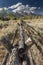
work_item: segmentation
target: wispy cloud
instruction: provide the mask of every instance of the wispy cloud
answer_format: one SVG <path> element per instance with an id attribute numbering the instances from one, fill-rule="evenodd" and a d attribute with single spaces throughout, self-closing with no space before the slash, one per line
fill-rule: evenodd
<path id="1" fill-rule="evenodd" d="M 18 6 L 22 5 L 22 3 L 18 3 L 15 5 L 11 5 L 13 6 L 7 7 L 13 9 L 18 7 Z"/>
<path id="2" fill-rule="evenodd" d="M 31 11 L 37 9 L 37 7 L 30 7 L 30 9 Z"/>
<path id="3" fill-rule="evenodd" d="M 11 10 L 10 11 L 15 13 L 18 12 L 18 13 L 25 12 L 29 14 L 31 11 L 31 13 L 35 13 L 37 9 L 38 11 L 40 8 L 41 7 L 36 8 L 38 7 L 31 7 L 27 4 L 28 5 L 23 5 L 22 3 L 18 3 L 15 5 L 13 5 L 7 8 L 8 7 L 4 7 L 5 10 L 7 11 Z M 3 8 L 0 8 L 0 10 L 1 12 Z"/>
<path id="4" fill-rule="evenodd" d="M 0 8 L 0 11 L 2 11 L 2 8 Z"/>
<path id="5" fill-rule="evenodd" d="M 8 10 L 8 8 L 7 7 L 3 7 L 3 8 L 0 8 L 0 12 L 1 11 L 4 9 L 4 10 Z"/>
<path id="6" fill-rule="evenodd" d="M 20 11 L 18 12 L 23 11 L 28 13 L 31 12 L 33 13 L 33 10 L 34 12 L 36 8 L 37 10 L 37 7 L 29 7 L 29 5 L 24 5 L 21 3 L 17 3 L 16 5 L 12 5 L 12 6 L 8 8 L 13 9 L 12 12 L 16 12 Z"/>
<path id="7" fill-rule="evenodd" d="M 39 6 L 38 9 L 41 9 Z"/>

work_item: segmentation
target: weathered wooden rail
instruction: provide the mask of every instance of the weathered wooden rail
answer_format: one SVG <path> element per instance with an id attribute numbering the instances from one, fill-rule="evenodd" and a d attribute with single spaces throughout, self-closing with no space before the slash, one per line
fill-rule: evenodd
<path id="1" fill-rule="evenodd" d="M 25 41 L 24 32 L 22 27 L 22 23 L 20 24 L 19 24 L 20 36 L 19 48 L 19 51 L 22 52 L 24 51 L 25 47 Z"/>

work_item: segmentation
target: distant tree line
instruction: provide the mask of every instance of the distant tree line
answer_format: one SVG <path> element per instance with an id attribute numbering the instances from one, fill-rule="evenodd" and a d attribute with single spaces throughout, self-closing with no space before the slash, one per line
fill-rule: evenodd
<path id="1" fill-rule="evenodd" d="M 5 11 L 5 9 L 3 8 L 0 14 L 0 20 L 7 21 L 12 19 L 13 20 L 17 20 L 19 18 L 15 16 L 14 15 L 12 12 L 7 13 L 9 12 Z"/>
<path id="2" fill-rule="evenodd" d="M 31 15 L 22 17 L 20 18 L 24 19 L 39 19 L 43 18 L 43 15 Z"/>

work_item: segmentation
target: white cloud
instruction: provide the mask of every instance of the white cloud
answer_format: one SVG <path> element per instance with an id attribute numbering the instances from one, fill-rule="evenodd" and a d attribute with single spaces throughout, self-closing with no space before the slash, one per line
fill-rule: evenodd
<path id="1" fill-rule="evenodd" d="M 30 11 L 37 9 L 37 7 L 30 7 Z"/>
<path id="2" fill-rule="evenodd" d="M 33 14 L 36 8 L 37 10 L 37 7 L 29 7 L 29 5 L 25 5 L 21 4 L 21 5 L 17 7 L 17 8 L 12 10 L 12 12 L 16 13 L 16 12 L 20 13 L 18 12 L 24 12 L 25 14 L 25 12 L 29 14 L 30 13 L 32 12 Z M 16 3 L 16 5 L 17 5 L 17 4 Z"/>
<path id="3" fill-rule="evenodd" d="M 30 11 L 33 13 L 35 13 L 35 11 Z"/>
<path id="4" fill-rule="evenodd" d="M 0 8 L 0 11 L 2 11 L 2 8 Z"/>
<path id="5" fill-rule="evenodd" d="M 2 8 L 0 8 L 0 12 L 1 10 L 2 12 L 3 8 L 5 9 L 3 10 L 7 10 L 9 9 L 5 7 Z"/>
<path id="6" fill-rule="evenodd" d="M 41 9 L 39 6 L 38 9 Z"/>
<path id="7" fill-rule="evenodd" d="M 37 8 L 38 7 L 31 7 L 27 4 L 28 5 L 23 5 L 22 3 L 18 3 L 15 5 L 13 5 L 7 8 L 8 7 L 4 7 L 4 9 L 8 11 L 9 10 L 10 10 L 15 13 L 18 12 L 19 13 L 24 12 L 25 14 L 25 12 L 29 14 L 30 13 L 34 13 Z M 0 11 L 2 11 L 2 8 L 0 8 Z"/>
<path id="8" fill-rule="evenodd" d="M 9 7 L 9 8 L 13 9 L 21 5 L 22 5 L 22 3 L 18 3 L 15 5 L 13 5 Z"/>
<path id="9" fill-rule="evenodd" d="M 4 10 L 8 10 L 8 8 L 6 7 L 4 7 Z"/>

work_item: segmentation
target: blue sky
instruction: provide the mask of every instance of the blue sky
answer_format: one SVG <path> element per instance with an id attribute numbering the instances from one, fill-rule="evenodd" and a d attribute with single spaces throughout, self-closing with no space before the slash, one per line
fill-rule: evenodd
<path id="1" fill-rule="evenodd" d="M 0 8 L 4 7 L 8 7 L 16 4 L 19 2 L 23 2 L 21 3 L 25 5 L 27 4 L 32 7 L 40 7 L 40 9 L 35 12 L 38 13 L 43 14 L 43 0 L 0 0 Z"/>
<path id="2" fill-rule="evenodd" d="M 0 0 L 0 7 L 5 6 L 7 7 L 15 4 L 18 2 L 22 2 L 23 4 L 27 4 L 31 6 L 42 7 L 43 7 L 43 0 Z"/>

